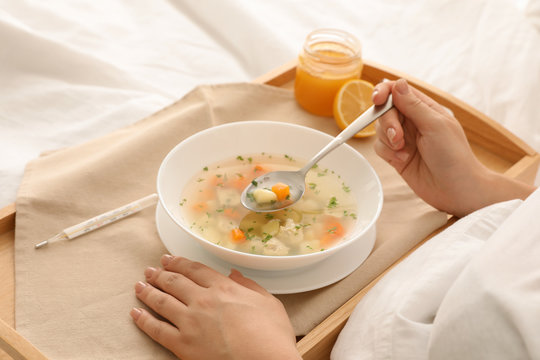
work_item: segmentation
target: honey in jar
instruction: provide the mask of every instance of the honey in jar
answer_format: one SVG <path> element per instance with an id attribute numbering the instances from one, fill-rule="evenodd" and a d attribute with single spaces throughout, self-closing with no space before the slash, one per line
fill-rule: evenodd
<path id="1" fill-rule="evenodd" d="M 344 31 L 335 29 L 320 29 L 312 32 L 307 37 L 299 57 L 299 62 L 296 70 L 295 89 L 295 97 L 297 101 L 303 108 L 311 113 L 322 116 L 333 116 L 333 100 L 341 86 L 349 80 L 360 78 L 363 65 L 361 57 L 361 46 L 359 41 L 352 35 Z"/>

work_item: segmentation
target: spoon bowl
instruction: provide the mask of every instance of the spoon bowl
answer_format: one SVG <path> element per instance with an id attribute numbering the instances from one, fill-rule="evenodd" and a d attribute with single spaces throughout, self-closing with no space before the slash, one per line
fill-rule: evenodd
<path id="1" fill-rule="evenodd" d="M 256 178 L 243 191 L 241 195 L 241 202 L 243 206 L 252 211 L 259 212 L 268 212 L 277 211 L 289 207 L 298 201 L 303 195 L 305 191 L 305 178 L 308 171 L 321 159 L 333 150 L 348 140 L 360 131 L 376 120 L 393 107 L 392 97 L 390 94 L 385 104 L 381 105 L 374 105 L 369 108 L 356 119 L 344 130 L 340 133 L 311 159 L 304 167 L 296 171 L 278 171 L 267 173 Z M 289 186 L 289 195 L 286 200 L 281 201 L 261 202 L 257 202 L 253 194 L 256 189 L 271 189 L 275 183 L 282 183 Z"/>
<path id="2" fill-rule="evenodd" d="M 276 171 L 267 173 L 257 178 L 247 187 L 243 191 L 241 195 L 241 201 L 245 208 L 258 212 L 271 212 L 286 208 L 292 205 L 302 197 L 305 191 L 305 173 L 301 170 L 295 171 Z M 270 188 L 275 184 L 280 182 L 288 185 L 290 193 L 289 195 L 289 199 L 278 202 L 271 202 L 259 204 L 249 195 L 258 188 Z"/>

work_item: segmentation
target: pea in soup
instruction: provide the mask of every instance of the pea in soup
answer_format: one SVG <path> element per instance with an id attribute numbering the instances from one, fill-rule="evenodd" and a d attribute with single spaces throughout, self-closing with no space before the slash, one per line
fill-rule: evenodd
<path id="1" fill-rule="evenodd" d="M 274 212 L 262 213 L 250 211 L 243 207 L 240 201 L 241 193 L 253 179 L 268 172 L 282 170 L 297 170 L 302 165 L 290 156 L 261 153 L 257 155 L 240 156 L 214 164 L 207 165 L 189 182 L 181 196 L 180 204 L 184 216 L 190 225 L 190 229 L 205 239 L 221 246 L 239 251 L 262 255 L 277 256 L 296 255 L 322 251 L 338 244 L 355 223 L 357 205 L 349 187 L 343 182 L 340 176 L 330 169 L 314 166 L 306 175 L 306 190 L 302 198 L 295 204 L 288 208 Z"/>

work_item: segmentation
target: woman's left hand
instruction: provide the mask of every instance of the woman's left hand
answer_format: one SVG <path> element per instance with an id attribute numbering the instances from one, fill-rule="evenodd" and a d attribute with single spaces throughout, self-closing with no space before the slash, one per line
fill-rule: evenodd
<path id="1" fill-rule="evenodd" d="M 296 349 L 296 341 L 290 321 L 281 302 L 252 280 L 246 278 L 238 271 L 232 270 L 229 277 L 223 275 L 202 264 L 184 258 L 164 255 L 161 260 L 164 269 L 148 267 L 145 272 L 147 282 L 138 282 L 135 286 L 136 296 L 158 314 L 170 322 L 159 320 L 146 310 L 135 308 L 131 311 L 131 315 L 139 328 L 156 341 L 184 360 L 195 359 L 301 359 Z"/>

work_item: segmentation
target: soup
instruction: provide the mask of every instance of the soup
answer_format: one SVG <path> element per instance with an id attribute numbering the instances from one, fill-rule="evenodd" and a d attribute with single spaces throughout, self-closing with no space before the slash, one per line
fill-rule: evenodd
<path id="1" fill-rule="evenodd" d="M 342 181 L 340 176 L 330 169 L 314 166 L 306 175 L 306 190 L 302 198 L 295 204 L 285 209 L 267 213 L 252 212 L 243 207 L 240 201 L 241 193 L 253 179 L 270 171 L 285 170 L 297 170 L 303 164 L 290 156 L 262 153 L 254 155 L 240 155 L 235 158 L 204 166 L 187 185 L 182 194 L 179 204 L 191 230 L 207 240 L 224 247 L 239 251 L 262 255 L 275 256 L 297 255 L 323 251 L 339 243 L 355 223 L 357 205 L 349 187 Z"/>

